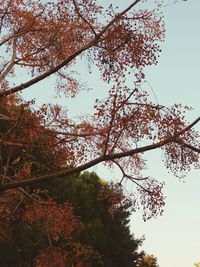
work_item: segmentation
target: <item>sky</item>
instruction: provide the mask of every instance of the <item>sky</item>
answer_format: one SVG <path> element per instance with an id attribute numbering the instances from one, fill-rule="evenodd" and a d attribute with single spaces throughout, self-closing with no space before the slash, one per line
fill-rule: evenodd
<path id="1" fill-rule="evenodd" d="M 144 250 L 155 255 L 158 259 L 160 267 L 185 267 L 194 266 L 194 263 L 200 262 L 200 188 L 200 174 L 199 170 L 193 171 L 189 173 L 184 181 L 179 181 L 164 169 L 158 155 L 158 157 L 149 155 L 151 159 L 150 169 L 151 175 L 163 177 L 166 183 L 165 187 L 166 203 L 163 216 L 144 223 L 139 215 L 133 214 L 131 222 L 131 228 L 136 234 L 145 234 Z M 160 104 L 170 105 L 178 102 L 187 105 L 192 106 L 193 110 L 188 117 L 191 121 L 200 115 L 200 22 L 200 18 L 199 14 L 200 8 L 200 0 L 187 0 L 189 1 L 167 7 L 163 11 L 165 16 L 166 28 L 166 39 L 162 46 L 162 51 L 158 66 L 149 69 L 146 73 L 146 78 L 150 84 Z M 198 125 L 195 129 L 200 129 Z"/>
<path id="2" fill-rule="evenodd" d="M 200 174 L 199 170 L 192 170 L 184 180 L 179 180 L 171 174 L 167 172 L 162 163 L 161 153 L 157 152 L 149 152 L 147 156 L 149 168 L 144 172 L 153 177 L 160 178 L 165 181 L 165 187 L 164 191 L 166 198 L 166 204 L 164 208 L 164 214 L 160 217 L 143 222 L 141 212 L 136 212 L 132 214 L 130 223 L 131 231 L 138 237 L 145 236 L 144 244 L 142 247 L 145 251 L 156 256 L 160 267 L 193 267 L 195 262 L 200 262 Z M 162 51 L 158 65 L 146 69 L 146 79 L 148 83 L 149 92 L 152 98 L 156 98 L 158 102 L 169 106 L 175 103 L 180 103 L 194 107 L 188 116 L 188 120 L 192 121 L 200 115 L 200 18 L 199 14 L 200 10 L 200 0 L 188 0 L 172 5 L 174 1 L 166 1 L 170 4 L 163 9 L 166 26 L 166 35 L 165 42 L 161 44 Z M 106 97 L 107 89 L 104 83 L 96 78 L 94 74 L 88 74 L 89 67 L 84 69 L 81 64 L 76 68 L 80 73 L 80 77 L 86 77 L 88 80 L 88 85 L 92 87 L 97 87 L 98 90 L 81 93 L 75 103 L 62 99 L 52 98 L 53 92 L 44 90 L 47 86 L 43 80 L 33 93 L 28 90 L 23 93 L 24 98 L 28 98 L 35 97 L 38 104 L 44 102 L 44 99 L 50 102 L 58 102 L 71 107 L 71 114 L 74 115 L 91 111 L 89 104 L 96 98 Z M 120 174 L 115 170 L 108 173 L 101 165 L 91 169 L 97 172 L 102 178 L 110 178 L 114 180 Z M 119 3 L 121 8 L 126 7 L 131 0 L 124 1 L 115 1 Z M 200 125 L 195 128 L 200 131 Z M 128 185 L 130 191 L 132 185 Z M 104 0 L 105 4 L 110 1 Z"/>

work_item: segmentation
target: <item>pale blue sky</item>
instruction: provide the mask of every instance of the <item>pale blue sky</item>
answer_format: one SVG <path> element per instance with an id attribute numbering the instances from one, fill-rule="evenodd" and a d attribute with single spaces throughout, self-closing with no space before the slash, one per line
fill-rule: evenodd
<path id="1" fill-rule="evenodd" d="M 157 159 L 154 155 L 150 169 L 151 175 L 160 176 L 165 179 L 166 183 L 165 191 L 167 196 L 164 215 L 154 220 L 144 223 L 137 214 L 133 215 L 131 226 L 134 232 L 139 233 L 144 233 L 146 237 L 143 248 L 157 256 L 161 267 L 191 267 L 195 262 L 200 261 L 200 170 L 190 172 L 184 182 L 180 182 L 174 177 L 166 172 L 158 158 Z M 192 120 L 200 115 L 200 0 L 187 0 L 189 1 L 165 8 L 164 12 L 166 24 L 166 41 L 162 44 L 163 51 L 160 58 L 159 64 L 154 68 L 149 69 L 146 76 L 152 87 L 160 103 L 171 105 L 175 102 L 180 102 L 186 105 L 191 105 L 194 109 L 188 117 Z M 200 130 L 200 125 L 196 128 Z"/>
<path id="2" fill-rule="evenodd" d="M 146 172 L 148 175 L 163 179 L 167 182 L 165 188 L 166 202 L 165 211 L 163 216 L 144 223 L 140 212 L 133 213 L 131 223 L 131 229 L 138 237 L 144 234 L 146 238 L 143 246 L 144 250 L 155 255 L 158 259 L 160 267 L 193 267 L 194 263 L 200 261 L 200 174 L 199 170 L 191 171 L 183 182 L 178 181 L 173 175 L 168 173 L 163 166 L 161 159 L 161 154 L 157 152 L 150 152 L 147 156 L 149 160 L 149 168 Z M 171 5 L 163 9 L 166 23 L 166 40 L 162 45 L 162 51 L 159 63 L 156 67 L 148 68 L 146 72 L 146 78 L 153 89 L 154 94 L 149 87 L 149 91 L 153 99 L 155 94 L 160 104 L 171 105 L 180 102 L 186 105 L 191 105 L 194 109 L 188 117 L 191 121 L 200 115 L 200 8 L 200 0 L 187 0 L 175 5 Z M 24 98 L 36 97 L 39 103 L 46 101 L 57 102 L 61 101 L 65 105 L 70 106 L 73 115 L 83 112 L 90 112 L 91 108 L 90 104 L 96 97 L 100 98 L 106 96 L 106 86 L 94 76 L 95 72 L 89 75 L 87 73 L 87 69 L 83 70 L 81 64 L 78 68 L 84 78 L 88 79 L 88 84 L 92 87 L 97 87 L 98 91 L 91 91 L 86 94 L 82 93 L 78 98 L 78 102 L 71 102 L 64 99 L 52 99 L 52 91 L 45 91 L 50 86 L 43 82 L 30 94 L 28 89 L 24 94 Z M 120 174 L 115 172 L 108 173 L 100 166 L 93 168 L 102 177 L 108 177 L 113 179 Z M 124 1 L 121 0 L 119 5 L 124 6 L 132 1 Z M 195 127 L 200 130 L 200 126 Z M 109 0 L 103 0 L 107 3 Z M 166 1 L 172 3 L 175 1 Z"/>

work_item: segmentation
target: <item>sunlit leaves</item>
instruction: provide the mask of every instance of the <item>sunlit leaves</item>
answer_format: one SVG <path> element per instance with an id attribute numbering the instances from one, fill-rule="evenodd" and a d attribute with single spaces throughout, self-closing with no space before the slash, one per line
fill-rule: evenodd
<path id="1" fill-rule="evenodd" d="M 153 1 L 153 10 L 147 10 L 145 4 L 149 1 L 133 1 L 127 8 L 120 12 L 111 4 L 107 8 L 99 6 L 97 1 L 74 0 L 52 1 L 19 0 L 11 1 L 7 0 L 0 4 L 0 44 L 2 55 L 0 65 L 1 99 L 0 106 L 2 110 L 1 119 L 0 145 L 1 175 L 2 187 L 9 182 L 11 187 L 18 187 L 19 183 L 12 185 L 12 181 L 17 182 L 23 181 L 28 184 L 32 177 L 34 183 L 41 179 L 46 179 L 69 174 L 68 169 L 73 174 L 104 161 L 108 167 L 117 165 L 123 175 L 121 181 L 127 178 L 139 186 L 143 205 L 150 209 L 146 212 L 148 218 L 160 212 L 164 203 L 161 190 L 162 184 L 155 185 L 155 180 L 141 178 L 143 170 L 148 166 L 145 157 L 144 152 L 162 147 L 166 167 L 176 174 L 188 171 L 192 166 L 199 167 L 199 149 L 198 134 L 192 129 L 197 121 L 188 128 L 185 113 L 189 108 L 177 104 L 169 108 L 151 101 L 149 96 L 143 87 L 145 67 L 157 63 L 160 51 L 159 42 L 163 41 L 165 32 L 162 15 L 160 11 L 162 1 Z M 96 100 L 94 107 L 94 113 L 87 116 L 81 116 L 71 119 L 67 108 L 56 105 L 45 103 L 41 108 L 34 106 L 34 101 L 24 102 L 18 97 L 12 97 L 13 92 L 18 92 L 54 74 L 57 80 L 56 87 L 58 93 L 67 97 L 71 96 L 75 97 L 83 87 L 74 72 L 74 66 L 78 59 L 85 59 L 98 67 L 105 82 L 113 82 L 107 96 L 104 100 Z M 31 80 L 11 89 L 18 74 L 25 73 L 26 78 Z M 131 77 L 132 81 L 127 86 L 126 80 Z M 5 98 L 5 93 L 11 96 Z"/>

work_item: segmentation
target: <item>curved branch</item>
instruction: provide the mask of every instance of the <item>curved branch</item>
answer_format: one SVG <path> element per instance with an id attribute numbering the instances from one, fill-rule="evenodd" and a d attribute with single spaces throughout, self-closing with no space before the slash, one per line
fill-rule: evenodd
<path id="1" fill-rule="evenodd" d="M 133 180 L 140 181 L 146 180 L 150 177 L 147 177 L 137 178 L 127 174 L 125 172 L 121 166 L 117 161 L 113 160 L 114 163 L 118 166 L 122 173 L 124 178 L 126 177 L 130 179 L 132 182 Z"/>
<path id="2" fill-rule="evenodd" d="M 22 192 L 22 193 L 33 201 L 42 205 L 57 205 L 57 204 L 46 201 L 42 201 L 35 198 L 26 191 L 24 189 L 20 188 L 17 189 L 21 192 Z"/>
<path id="3" fill-rule="evenodd" d="M 7 130 L 7 133 L 6 131 L 0 139 L 0 144 L 2 144 L 2 143 L 6 137 L 7 136 L 16 128 L 19 122 L 21 117 L 21 112 L 18 118 L 12 126 L 11 128 Z"/>
<path id="4" fill-rule="evenodd" d="M 121 171 L 123 175 L 123 176 L 119 184 L 121 185 L 121 184 L 125 177 L 126 178 L 127 178 L 134 183 L 139 187 L 146 192 L 150 194 L 154 194 L 152 193 L 154 192 L 147 189 L 137 181 L 141 181 L 149 179 L 147 178 L 149 177 L 140 178 L 136 178 L 129 175 L 125 173 L 123 169 L 119 163 L 115 161 L 113 161 L 119 168 Z"/>
<path id="5" fill-rule="evenodd" d="M 139 153 L 143 153 L 149 151 L 159 148 L 160 148 L 170 143 L 179 143 L 180 145 L 184 145 L 180 142 L 180 144 L 178 138 L 178 137 L 184 133 L 189 130 L 200 121 L 200 118 L 198 118 L 188 126 L 183 129 L 179 132 L 172 136 L 160 141 L 160 142 L 155 143 L 141 147 L 136 148 L 128 150 L 128 151 L 112 154 L 100 156 L 90 161 L 79 166 L 49 174 L 37 177 L 35 177 L 25 180 L 9 182 L 10 183 L 2 184 L 0 186 L 0 191 L 6 190 L 9 189 L 21 187 L 27 185 L 35 184 L 36 183 L 50 180 L 54 178 L 59 177 L 70 176 L 70 175 L 79 173 L 102 162 L 107 161 L 113 161 L 113 160 L 125 157 L 132 156 Z M 196 152 L 200 153 L 200 149 L 187 144 L 183 144 Z"/>
<path id="6" fill-rule="evenodd" d="M 54 178 L 59 177 L 68 176 L 74 174 L 76 174 L 100 163 L 106 161 L 108 161 L 124 157 L 131 156 L 138 153 L 142 153 L 148 151 L 159 148 L 169 143 L 170 142 L 172 142 L 172 138 L 169 138 L 164 140 L 157 143 L 137 148 L 127 151 L 109 155 L 104 155 L 96 158 L 88 162 L 76 167 L 69 169 L 49 174 L 37 177 L 35 177 L 25 180 L 18 181 L 14 181 L 9 183 L 3 184 L 0 185 L 0 191 L 2 191 L 8 189 L 20 187 L 27 185 L 29 185 L 44 181 L 47 181 Z"/>
<path id="7" fill-rule="evenodd" d="M 26 196 L 24 196 L 18 203 L 14 209 L 10 212 L 5 215 L 1 215 L 2 218 L 6 218 L 12 216 L 18 209 L 24 200 L 25 200 Z"/>

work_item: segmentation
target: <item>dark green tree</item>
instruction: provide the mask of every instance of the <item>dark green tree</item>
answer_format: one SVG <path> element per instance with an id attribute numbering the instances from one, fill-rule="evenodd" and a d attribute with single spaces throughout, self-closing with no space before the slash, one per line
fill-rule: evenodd
<path id="1" fill-rule="evenodd" d="M 131 201 L 124 196 L 120 187 L 116 185 L 104 183 L 95 173 L 90 173 L 86 172 L 78 177 L 73 177 L 63 180 L 59 178 L 47 184 L 47 188 L 50 194 L 56 197 L 57 201 L 61 203 L 67 201 L 71 202 L 76 212 L 80 217 L 84 225 L 84 227 L 79 236 L 81 242 L 91 246 L 101 257 L 103 264 L 95 262 L 91 265 L 95 267 L 101 266 L 110 267 L 119 267 L 123 266 L 130 267 L 136 266 L 136 261 L 141 254 L 137 251 L 142 242 L 142 239 L 137 239 L 130 233 L 129 224 L 129 218 L 131 210 Z"/>

